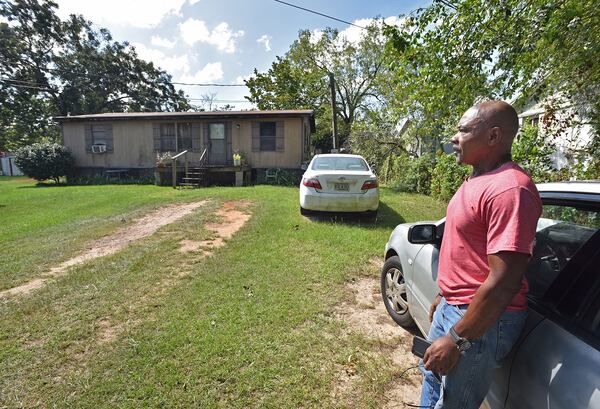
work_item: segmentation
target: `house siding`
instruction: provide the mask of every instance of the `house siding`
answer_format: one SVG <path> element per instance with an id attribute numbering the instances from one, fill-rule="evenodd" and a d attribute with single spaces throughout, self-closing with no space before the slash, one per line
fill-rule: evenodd
<path id="1" fill-rule="evenodd" d="M 202 130 L 202 136 L 194 136 L 194 143 L 201 141 L 200 150 L 194 145 L 194 152 L 190 152 L 188 158 L 192 162 L 198 162 L 203 150 L 208 147 L 208 143 L 203 124 L 210 122 L 223 122 L 231 133 L 231 146 L 228 150 L 228 156 L 233 152 L 243 152 L 250 166 L 256 168 L 269 168 L 273 167 L 295 169 L 299 168 L 302 161 L 306 159 L 306 124 L 303 118 L 272 118 L 266 117 L 259 119 L 229 119 L 204 121 L 200 120 L 188 121 L 196 131 Z M 90 153 L 86 143 L 85 131 L 86 127 L 91 122 L 66 122 L 62 124 L 62 135 L 64 145 L 70 148 L 76 160 L 76 166 L 84 168 L 153 168 L 155 164 L 155 147 L 156 143 L 155 132 L 156 125 L 176 122 L 172 120 L 122 120 L 118 121 L 101 121 L 112 124 L 112 132 L 114 151 L 110 153 L 96 154 Z M 274 121 L 283 123 L 283 151 L 252 152 L 252 123 L 259 121 Z"/>
<path id="2" fill-rule="evenodd" d="M 301 118 L 277 119 L 267 118 L 253 121 L 234 121 L 234 123 L 240 125 L 239 129 L 234 124 L 233 131 L 233 152 L 238 151 L 243 152 L 250 166 L 254 168 L 287 168 L 292 169 L 299 168 L 303 160 L 302 139 L 303 123 Z M 253 151 L 252 146 L 252 124 L 261 121 L 272 122 L 283 122 L 283 151 Z"/>

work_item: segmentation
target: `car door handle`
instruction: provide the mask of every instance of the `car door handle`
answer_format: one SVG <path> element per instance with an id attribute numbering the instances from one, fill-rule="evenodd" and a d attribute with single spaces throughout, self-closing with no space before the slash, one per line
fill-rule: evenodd
<path id="1" fill-rule="evenodd" d="M 408 259 L 408 264 L 411 265 L 413 264 L 413 259 L 409 258 Z"/>

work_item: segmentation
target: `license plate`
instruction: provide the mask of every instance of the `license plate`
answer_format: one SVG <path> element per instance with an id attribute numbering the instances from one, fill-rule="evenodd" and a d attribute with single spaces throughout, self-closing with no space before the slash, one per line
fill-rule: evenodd
<path id="1" fill-rule="evenodd" d="M 334 185 L 334 189 L 337 191 L 349 191 L 349 185 L 347 184 L 339 183 L 335 183 Z"/>

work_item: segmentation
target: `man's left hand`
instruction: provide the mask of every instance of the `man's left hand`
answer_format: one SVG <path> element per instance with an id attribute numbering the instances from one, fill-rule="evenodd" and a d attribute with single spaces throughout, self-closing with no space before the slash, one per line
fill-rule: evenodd
<path id="1" fill-rule="evenodd" d="M 446 375 L 457 363 L 460 357 L 460 352 L 451 337 L 446 335 L 436 339 L 426 351 L 423 359 L 424 365 L 426 369 L 441 375 Z"/>

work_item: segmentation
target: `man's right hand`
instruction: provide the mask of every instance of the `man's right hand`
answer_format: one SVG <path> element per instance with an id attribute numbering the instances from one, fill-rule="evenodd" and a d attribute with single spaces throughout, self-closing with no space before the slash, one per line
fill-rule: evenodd
<path id="1" fill-rule="evenodd" d="M 433 320 L 433 316 L 437 307 L 440 302 L 442 297 L 441 294 L 438 294 L 434 300 L 430 307 L 429 314 L 429 320 L 431 324 Z"/>

